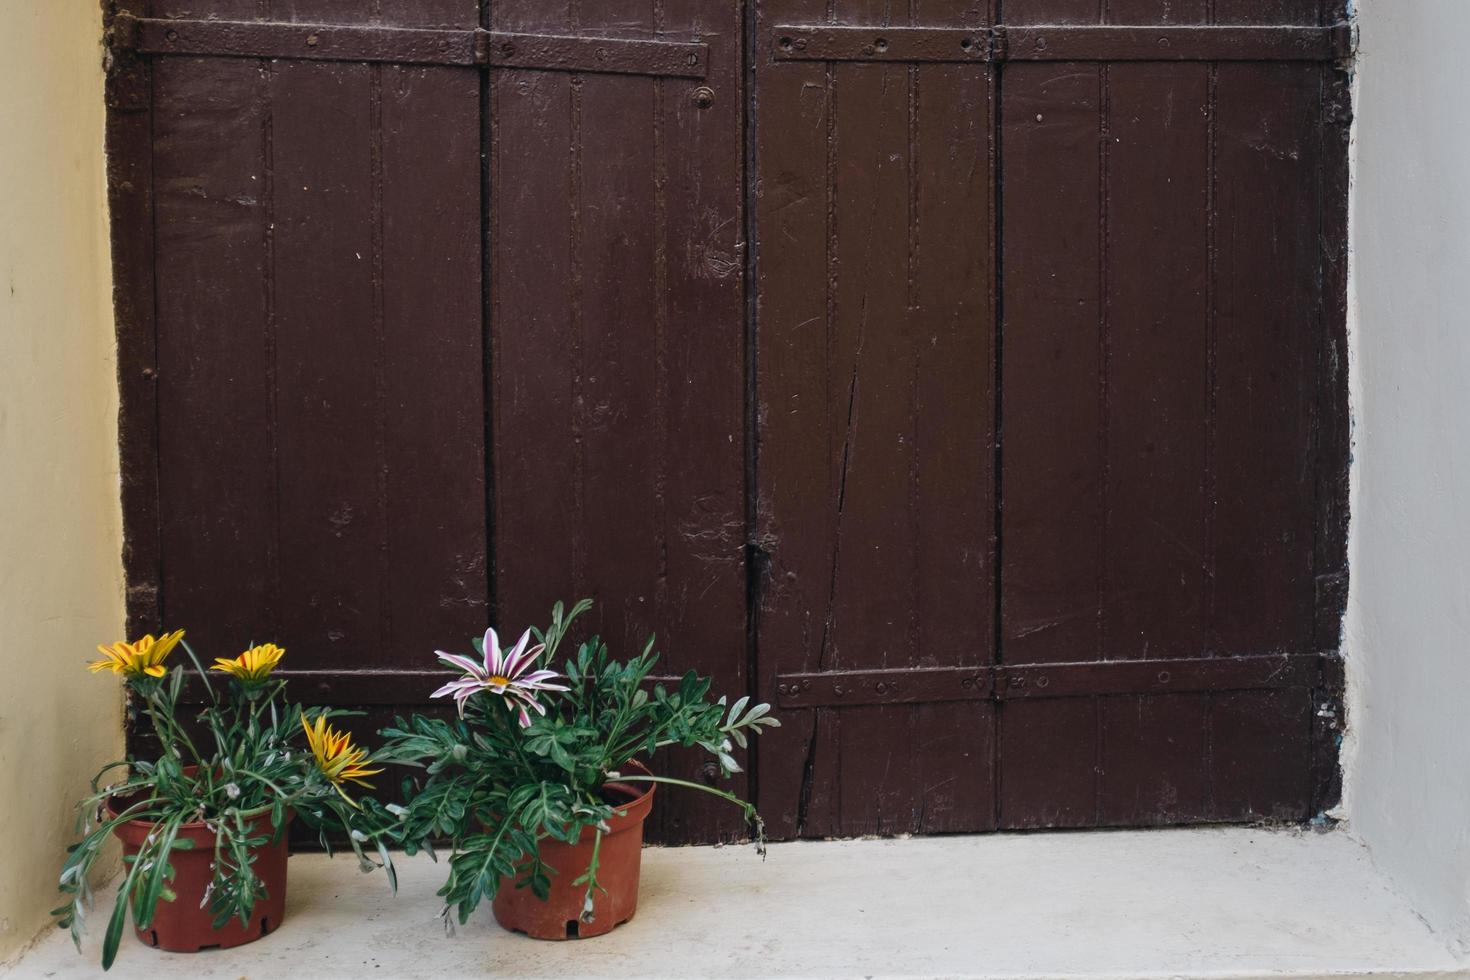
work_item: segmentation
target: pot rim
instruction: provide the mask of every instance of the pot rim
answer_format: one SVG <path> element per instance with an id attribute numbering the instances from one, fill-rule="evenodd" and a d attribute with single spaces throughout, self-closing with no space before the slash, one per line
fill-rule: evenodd
<path id="1" fill-rule="evenodd" d="M 652 782 L 644 783 L 624 783 L 616 779 L 611 779 L 603 784 L 603 788 L 614 788 L 632 795 L 625 803 L 612 804 L 616 810 L 608 822 L 612 833 L 643 821 L 651 809 L 652 799 L 658 785 Z M 615 770 L 618 771 L 632 771 L 650 776 L 654 775 L 647 765 L 635 759 L 629 759 Z"/>

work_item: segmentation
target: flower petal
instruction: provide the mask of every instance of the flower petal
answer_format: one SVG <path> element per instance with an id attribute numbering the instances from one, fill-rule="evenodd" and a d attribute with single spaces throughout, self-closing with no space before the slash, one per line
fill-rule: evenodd
<path id="1" fill-rule="evenodd" d="M 544 644 L 527 647 L 531 636 L 529 629 L 522 637 L 504 666 L 506 676 L 513 678 L 531 666 L 541 655 L 545 648 Z"/>
<path id="2" fill-rule="evenodd" d="M 483 640 L 484 670 L 487 676 L 500 673 L 502 660 L 498 635 L 493 627 L 486 629 Z"/>
<path id="3" fill-rule="evenodd" d="M 482 667 L 473 660 L 463 655 L 453 654 L 442 651 L 436 651 L 436 657 L 448 665 L 456 667 L 477 678 L 483 679 Z"/>

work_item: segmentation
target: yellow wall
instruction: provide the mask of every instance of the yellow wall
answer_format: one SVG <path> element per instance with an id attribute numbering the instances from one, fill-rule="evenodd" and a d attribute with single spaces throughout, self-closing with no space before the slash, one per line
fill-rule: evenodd
<path id="1" fill-rule="evenodd" d="M 0 0 L 5 25 L 0 34 L 0 839 L 5 850 L 0 878 L 0 962 L 11 956 L 44 929 L 56 897 L 55 876 L 73 825 L 75 800 L 93 771 L 121 753 L 121 691 L 114 678 L 89 676 L 83 666 L 96 643 L 120 637 L 123 620 L 115 358 L 105 200 L 100 5 L 96 0 Z"/>

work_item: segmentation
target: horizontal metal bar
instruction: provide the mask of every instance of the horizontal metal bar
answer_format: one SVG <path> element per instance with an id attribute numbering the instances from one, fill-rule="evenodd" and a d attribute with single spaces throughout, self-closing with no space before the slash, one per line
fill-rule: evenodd
<path id="1" fill-rule="evenodd" d="M 702 78 L 707 74 L 708 47 L 705 43 L 631 39 L 493 32 L 488 34 L 488 62 L 491 67 L 543 70 Z"/>
<path id="2" fill-rule="evenodd" d="M 114 24 L 114 45 L 131 48 L 141 54 L 268 58 L 473 66 L 480 64 L 476 29 L 436 30 L 386 27 L 162 18 L 125 18 L 119 15 Z"/>
<path id="3" fill-rule="evenodd" d="M 997 59 L 1012 61 L 1331 61 L 1351 56 L 1352 34 L 1348 24 L 1327 27 L 1287 26 L 1251 27 L 1195 26 L 1005 26 L 997 29 Z"/>
<path id="4" fill-rule="evenodd" d="M 1302 26 L 1227 27 L 1223 26 L 1007 25 L 986 28 L 778 25 L 772 31 L 772 47 L 776 61 L 947 62 L 1043 61 L 1328 61 L 1351 56 L 1353 41 L 1349 24 L 1325 27 Z"/>
<path id="5" fill-rule="evenodd" d="M 856 671 L 834 671 L 780 675 L 777 679 L 777 702 L 782 707 L 795 708 L 820 706 L 924 703 L 989 699 L 994 681 L 993 668 L 978 666 L 973 668 L 926 668 Z"/>
<path id="6" fill-rule="evenodd" d="M 968 668 L 929 668 L 840 671 L 784 674 L 777 677 L 777 703 L 782 708 L 800 708 L 986 700 L 1005 700 L 1270 689 L 1311 687 L 1318 683 L 1319 669 L 1330 656 L 1283 655 L 984 666 Z"/>
<path id="7" fill-rule="evenodd" d="M 983 28 L 876 27 L 809 25 L 776 26 L 772 35 L 775 60 L 911 62 L 985 62 L 990 60 L 990 33 Z"/>
<path id="8" fill-rule="evenodd" d="M 702 42 L 611 38 L 597 36 L 489 32 L 478 29 L 430 29 L 269 21 L 233 21 L 169 18 L 133 18 L 120 14 L 114 21 L 112 42 L 115 47 L 155 56 L 237 57 L 434 65 L 703 78 L 707 72 L 708 46 Z"/>

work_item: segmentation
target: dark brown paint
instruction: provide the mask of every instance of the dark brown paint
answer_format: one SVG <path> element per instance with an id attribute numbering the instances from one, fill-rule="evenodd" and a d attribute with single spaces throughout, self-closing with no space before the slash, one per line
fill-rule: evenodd
<path id="1" fill-rule="evenodd" d="M 595 628 L 626 648 L 657 630 L 666 673 L 713 673 L 719 690 L 777 701 L 787 724 L 753 752 L 751 790 L 777 836 L 1307 818 L 1335 800 L 1340 628 L 1346 581 L 1345 219 L 1348 31 L 1336 0 L 909 0 L 655 0 L 630 8 L 597 1 L 343 0 L 109 0 L 108 143 L 116 273 L 130 632 L 182 624 L 211 652 L 271 636 L 289 647 L 300 697 L 379 707 L 420 703 L 437 680 L 429 656 L 483 628 L 539 623 L 552 599 L 596 595 Z M 662 841 L 708 840 L 740 832 L 733 812 L 688 795 L 659 808 L 649 832 Z M 672 774 L 706 778 L 693 755 L 670 760 Z"/>

